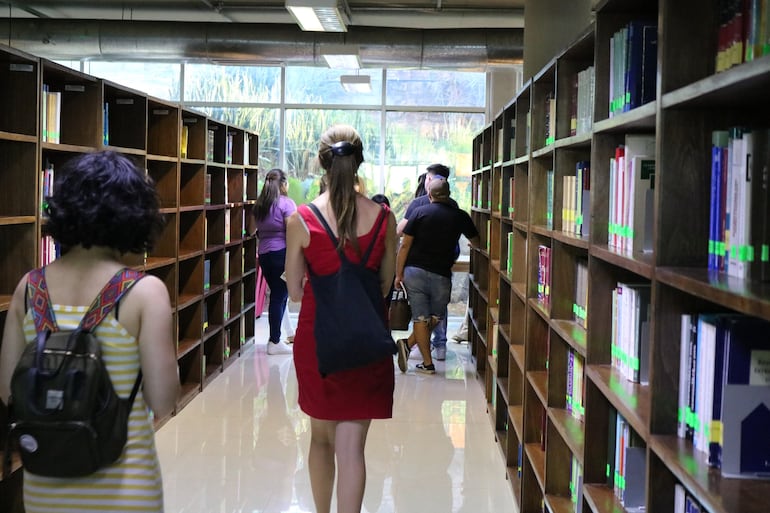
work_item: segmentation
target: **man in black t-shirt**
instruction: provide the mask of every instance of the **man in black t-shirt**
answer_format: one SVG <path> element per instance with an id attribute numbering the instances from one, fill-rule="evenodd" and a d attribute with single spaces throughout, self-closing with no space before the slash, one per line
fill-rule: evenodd
<path id="1" fill-rule="evenodd" d="M 448 180 L 450 173 L 450 169 L 446 166 L 439 163 L 434 163 L 427 167 L 424 177 L 423 190 L 426 192 L 422 195 L 417 195 L 408 206 L 404 218 L 399 223 L 397 227 L 397 232 L 400 237 L 403 233 L 404 227 L 417 209 L 430 204 L 430 200 L 427 194 L 431 182 L 438 179 Z M 435 359 L 440 361 L 445 359 L 446 355 L 447 331 L 447 312 L 444 312 L 441 320 L 437 326 L 433 329 L 431 344 L 435 350 Z M 455 245 L 453 254 L 455 260 L 459 257 L 460 251 L 459 245 Z M 457 207 L 455 200 L 450 197 L 448 201 L 452 206 Z"/>
<path id="2" fill-rule="evenodd" d="M 455 260 L 455 248 L 461 234 L 466 236 L 475 247 L 479 244 L 478 232 L 469 215 L 450 201 L 448 184 L 446 180 L 433 178 L 428 185 L 429 204 L 416 208 L 409 218 L 403 231 L 404 236 L 397 257 L 395 287 L 405 286 L 412 310 L 413 331 L 409 338 L 398 340 L 398 364 L 401 371 L 406 372 L 408 355 L 412 346 L 417 343 L 424 361 L 417 365 L 417 371 L 429 374 L 436 373 L 430 350 L 430 334 L 445 315 L 451 292 L 451 270 Z"/>

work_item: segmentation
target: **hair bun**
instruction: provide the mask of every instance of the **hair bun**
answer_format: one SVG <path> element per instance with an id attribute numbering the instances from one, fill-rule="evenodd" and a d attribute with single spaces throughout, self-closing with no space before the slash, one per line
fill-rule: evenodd
<path id="1" fill-rule="evenodd" d="M 331 153 L 336 156 L 349 156 L 355 154 L 355 149 L 354 145 L 347 141 L 340 141 L 330 146 Z"/>

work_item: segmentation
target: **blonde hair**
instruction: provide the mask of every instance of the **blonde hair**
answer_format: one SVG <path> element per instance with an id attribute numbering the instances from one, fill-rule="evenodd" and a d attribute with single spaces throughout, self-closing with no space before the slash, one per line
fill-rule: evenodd
<path id="1" fill-rule="evenodd" d="M 360 165 L 364 160 L 363 155 L 363 146 L 360 136 L 354 128 L 348 125 L 333 125 L 321 137 L 318 156 L 321 167 L 326 170 L 327 188 L 329 195 L 329 201 L 336 220 L 340 249 L 349 241 L 358 253 L 358 247 L 356 223 L 357 219 L 356 201 L 357 193 L 354 188 L 358 181 L 357 172 Z"/>

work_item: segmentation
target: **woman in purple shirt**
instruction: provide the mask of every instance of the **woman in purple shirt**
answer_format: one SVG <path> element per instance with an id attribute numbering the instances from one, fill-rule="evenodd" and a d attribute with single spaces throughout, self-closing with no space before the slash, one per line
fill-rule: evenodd
<path id="1" fill-rule="evenodd" d="M 268 311 L 269 329 L 269 342 L 267 346 L 267 354 L 287 354 L 292 352 L 291 346 L 281 340 L 281 324 L 288 297 L 287 285 L 282 276 L 285 266 L 286 244 L 286 221 L 290 215 L 296 211 L 296 203 L 287 196 L 288 188 L 287 176 L 282 169 L 274 168 L 267 173 L 264 185 L 256 202 L 254 213 L 259 244 L 258 249 L 259 265 L 270 289 L 270 295 Z"/>

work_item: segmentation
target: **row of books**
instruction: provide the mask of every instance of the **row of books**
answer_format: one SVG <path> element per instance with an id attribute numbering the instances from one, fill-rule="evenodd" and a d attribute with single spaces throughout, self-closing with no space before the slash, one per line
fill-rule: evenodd
<path id="1" fill-rule="evenodd" d="M 42 97 L 43 107 L 41 110 L 42 116 L 42 121 L 41 125 L 43 142 L 60 143 L 61 137 L 61 115 L 62 91 L 51 91 L 49 84 L 44 84 Z M 73 88 L 78 86 L 69 86 Z"/>
<path id="2" fill-rule="evenodd" d="M 553 92 L 549 91 L 545 99 L 545 110 L 544 129 L 545 137 L 544 146 L 546 146 L 554 143 L 556 139 L 556 108 L 557 102 Z"/>
<path id="3" fill-rule="evenodd" d="M 650 310 L 651 288 L 649 284 L 631 284 L 619 282 L 612 292 L 611 356 L 612 366 L 620 372 L 629 381 L 646 385 L 649 381 Z"/>
<path id="4" fill-rule="evenodd" d="M 625 138 L 625 144 L 617 147 L 614 155 L 610 160 L 610 170 L 608 232 L 608 245 L 610 249 L 625 254 L 652 252 L 655 160 L 655 135 L 641 135 L 627 134 Z"/>
<path id="5" fill-rule="evenodd" d="M 607 486 L 613 489 L 615 495 L 624 507 L 627 512 L 642 511 L 645 505 L 646 453 L 644 441 L 633 429 L 623 416 L 613 408 L 610 408 L 609 417 L 609 424 L 607 474 Z"/>
<path id="6" fill-rule="evenodd" d="M 551 247 L 544 245 L 538 245 L 537 288 L 537 301 L 547 308 L 550 306 L 551 294 Z"/>
<path id="7" fill-rule="evenodd" d="M 770 280 L 770 170 L 770 129 L 751 129 L 733 126 L 730 130 L 719 130 L 712 132 L 710 213 L 709 222 L 708 268 L 739 278 L 766 281 Z"/>
<path id="8" fill-rule="evenodd" d="M 215 158 L 216 131 L 220 128 L 216 126 L 208 129 L 207 132 L 207 153 L 206 155 L 207 161 L 213 162 Z M 225 143 L 224 164 L 233 164 L 233 153 L 234 133 L 228 132 L 225 137 Z"/>
<path id="9" fill-rule="evenodd" d="M 656 91 L 657 57 L 657 23 L 653 20 L 632 20 L 610 37 L 609 60 L 610 69 L 609 84 L 609 117 L 614 116 L 641 106 L 655 99 Z"/>
<path id="10" fill-rule="evenodd" d="M 716 71 L 720 72 L 742 63 L 751 61 L 764 55 L 770 54 L 770 6 L 767 0 L 719 0 L 718 8 L 719 22 L 717 38 Z"/>
<path id="11" fill-rule="evenodd" d="M 505 272 L 509 275 L 511 275 L 513 271 L 514 241 L 515 239 L 513 231 L 507 233 L 506 238 L 506 259 Z M 526 238 L 524 243 L 526 244 Z"/>
<path id="12" fill-rule="evenodd" d="M 679 408 L 677 431 L 679 437 L 692 441 L 694 448 L 710 466 L 720 468 L 723 475 L 730 477 L 770 477 L 770 444 L 766 443 L 770 416 L 770 322 L 734 313 L 694 313 L 681 315 L 679 394 L 678 398 Z"/>
<path id="13" fill-rule="evenodd" d="M 705 513 L 707 511 L 685 487 L 679 483 L 676 483 L 674 487 L 674 513 Z"/>
<path id="14" fill-rule="evenodd" d="M 582 357 L 571 348 L 567 353 L 567 368 L 566 391 L 566 410 L 576 419 L 582 422 L 585 417 L 585 390 L 584 361 Z"/>
<path id="15" fill-rule="evenodd" d="M 572 176 L 568 175 L 563 177 L 562 200 L 562 231 L 577 236 L 589 236 L 590 214 L 590 161 L 578 161 L 576 165 L 576 174 Z"/>
<path id="16" fill-rule="evenodd" d="M 59 257 L 61 253 L 59 244 L 55 242 L 53 238 L 49 236 L 45 236 L 41 238 L 40 249 L 40 265 L 45 266 L 49 264 Z"/>
<path id="17" fill-rule="evenodd" d="M 553 169 L 546 170 L 546 228 L 552 231 L 554 222 L 553 214 L 554 212 L 554 197 L 555 175 Z"/>
<path id="18" fill-rule="evenodd" d="M 484 208 L 488 209 L 491 208 L 492 198 L 491 200 L 492 189 L 491 185 L 486 185 L 481 182 L 481 179 L 475 182 L 472 193 L 472 205 L 476 208 Z"/>
<path id="19" fill-rule="evenodd" d="M 592 130 L 593 122 L 594 97 L 595 81 L 595 73 L 593 65 L 581 71 L 576 75 L 572 87 L 570 109 L 570 136 L 573 136 L 588 133 Z"/>
<path id="20" fill-rule="evenodd" d="M 504 143 L 505 127 L 498 127 L 495 145 L 496 143 L 496 161 L 501 162 L 514 159 L 515 149 L 515 118 L 510 118 L 510 127 L 508 127 L 510 132 L 508 151 L 508 153 L 504 152 L 506 148 Z"/>

